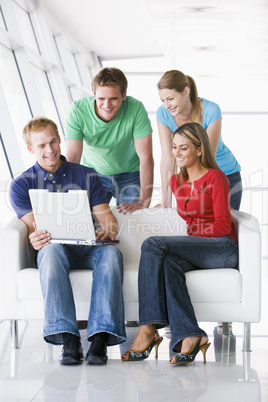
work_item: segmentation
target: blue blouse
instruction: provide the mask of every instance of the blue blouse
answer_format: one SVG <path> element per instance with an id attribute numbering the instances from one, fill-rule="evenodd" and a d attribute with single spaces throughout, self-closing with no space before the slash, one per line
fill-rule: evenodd
<path id="1" fill-rule="evenodd" d="M 230 150 L 224 143 L 221 135 L 220 137 L 216 154 L 216 160 L 219 167 L 226 175 L 232 174 L 241 170 L 241 168 L 232 152 Z M 203 101 L 203 115 L 202 126 L 206 129 L 210 125 L 220 118 L 222 118 L 221 110 L 219 106 L 215 103 L 207 100 L 203 98 L 198 98 Z M 170 112 L 161 105 L 157 111 L 157 120 L 164 125 L 169 128 L 172 133 L 178 128 L 175 122 L 175 119 Z"/>

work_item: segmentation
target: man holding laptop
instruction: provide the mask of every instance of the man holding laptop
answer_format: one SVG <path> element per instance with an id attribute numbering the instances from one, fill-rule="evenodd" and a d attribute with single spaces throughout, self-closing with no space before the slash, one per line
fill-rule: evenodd
<path id="1" fill-rule="evenodd" d="M 28 190 L 35 189 L 46 189 L 50 192 L 67 192 L 71 190 L 87 190 L 90 207 L 98 222 L 96 233 L 96 240 L 114 240 L 118 232 L 117 221 L 109 208 L 102 184 L 94 169 L 77 164 L 67 162 L 65 157 L 61 155 L 60 144 L 60 138 L 56 124 L 52 120 L 42 117 L 30 120 L 23 130 L 23 136 L 29 151 L 36 155 L 36 163 L 11 183 L 10 190 L 10 197 L 11 203 L 17 215 L 27 226 L 30 243 L 37 252 L 37 264 L 40 274 L 40 279 L 44 303 L 44 323 L 43 334 L 45 341 L 56 345 L 63 344 L 62 353 L 60 357 L 60 364 L 78 364 L 84 356 L 80 340 L 80 334 L 77 326 L 75 308 L 69 274 L 70 269 L 88 269 L 93 270 L 93 277 L 90 309 L 87 330 L 87 338 L 91 344 L 86 356 L 86 362 L 90 364 L 105 364 L 107 360 L 107 346 L 119 344 L 126 340 L 124 321 L 124 306 L 122 290 L 123 272 L 123 265 L 121 252 L 113 245 L 83 245 L 79 246 L 71 244 L 50 243 L 51 237 L 45 227 L 37 229 Z"/>

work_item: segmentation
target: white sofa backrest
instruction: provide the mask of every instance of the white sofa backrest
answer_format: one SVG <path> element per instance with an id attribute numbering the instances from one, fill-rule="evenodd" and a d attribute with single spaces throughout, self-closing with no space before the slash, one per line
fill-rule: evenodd
<path id="1" fill-rule="evenodd" d="M 186 235 L 186 225 L 184 220 L 180 218 L 175 208 L 171 209 L 157 208 L 144 209 L 135 211 L 132 215 L 124 215 L 114 208 L 112 208 L 112 212 L 117 218 L 120 230 L 118 237 L 120 241 L 118 247 L 124 255 L 124 262 L 130 263 L 139 261 L 141 246 L 145 239 L 151 236 L 169 236 Z"/>

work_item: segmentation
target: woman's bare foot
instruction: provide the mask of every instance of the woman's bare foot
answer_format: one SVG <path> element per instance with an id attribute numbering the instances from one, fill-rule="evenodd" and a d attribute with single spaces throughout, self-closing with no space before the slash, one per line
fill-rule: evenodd
<path id="1" fill-rule="evenodd" d="M 139 327 L 138 331 L 131 348 L 132 351 L 142 351 L 147 348 L 150 342 L 153 338 L 156 332 L 156 328 L 155 325 L 145 325 Z"/>
<path id="2" fill-rule="evenodd" d="M 190 351 L 192 350 L 196 343 L 199 337 L 190 337 L 183 339 L 181 348 L 181 352 L 182 354 L 186 354 Z M 201 346 L 207 343 L 208 341 L 208 337 L 204 336 L 201 340 L 200 345 Z"/>

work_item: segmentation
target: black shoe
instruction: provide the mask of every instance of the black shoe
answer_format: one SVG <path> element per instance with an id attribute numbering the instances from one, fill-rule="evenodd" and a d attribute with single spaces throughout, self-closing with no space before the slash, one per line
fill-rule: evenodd
<path id="1" fill-rule="evenodd" d="M 107 353 L 107 347 L 108 335 L 106 332 L 102 332 L 94 335 L 92 338 L 91 344 L 86 356 L 86 359 L 85 359 L 88 364 L 106 364 L 108 358 Z"/>
<path id="2" fill-rule="evenodd" d="M 61 355 L 59 359 L 60 363 L 60 364 L 65 365 L 77 364 L 81 362 L 81 360 L 83 357 L 83 350 L 81 344 L 80 339 L 78 336 L 68 333 L 64 333 L 63 336 L 63 347 Z"/>

